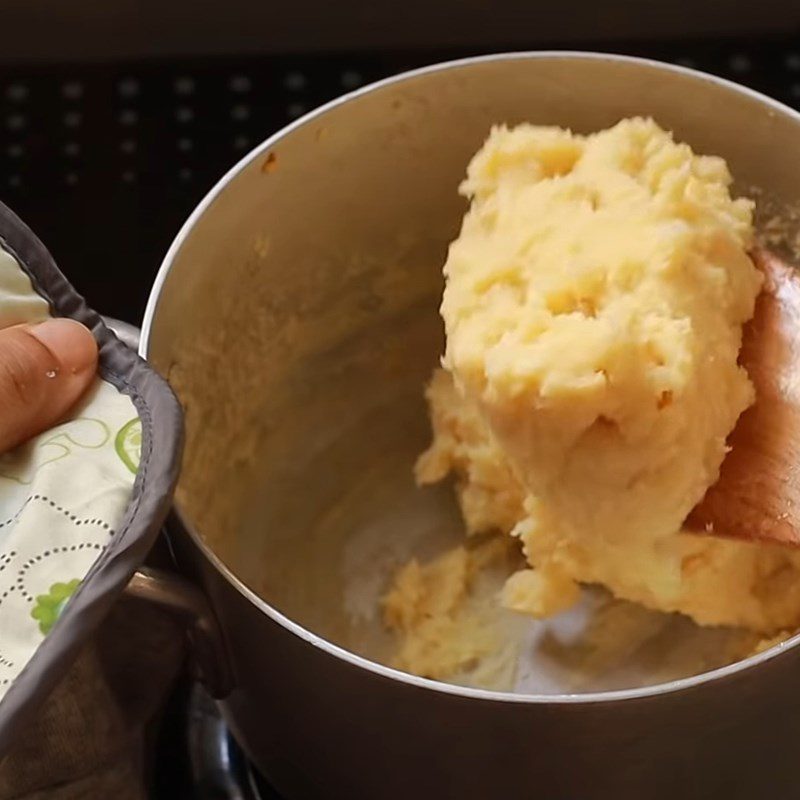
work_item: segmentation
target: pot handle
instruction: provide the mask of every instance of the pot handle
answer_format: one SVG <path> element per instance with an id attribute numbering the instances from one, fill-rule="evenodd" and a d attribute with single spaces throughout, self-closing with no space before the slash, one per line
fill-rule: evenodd
<path id="1" fill-rule="evenodd" d="M 162 608 L 174 616 L 184 625 L 189 643 L 190 663 L 194 677 L 201 682 L 212 697 L 219 699 L 227 696 L 233 687 L 232 675 L 219 623 L 205 595 L 188 580 L 176 574 L 148 567 L 141 567 L 133 576 L 124 591 L 125 596 L 143 600 Z M 127 322 L 104 316 L 103 320 L 122 342 L 134 351 L 138 351 L 140 330 Z"/>
<path id="2" fill-rule="evenodd" d="M 233 681 L 222 634 L 217 620 L 205 595 L 186 579 L 166 571 L 143 566 L 134 574 L 124 591 L 124 596 L 143 600 L 162 608 L 176 617 L 185 627 L 189 645 L 190 660 L 193 676 L 201 682 L 212 697 L 220 699 L 228 695 L 232 689 Z"/>

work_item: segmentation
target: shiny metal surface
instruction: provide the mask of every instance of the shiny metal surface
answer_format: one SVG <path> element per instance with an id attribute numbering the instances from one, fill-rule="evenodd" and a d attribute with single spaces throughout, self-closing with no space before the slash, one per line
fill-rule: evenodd
<path id="1" fill-rule="evenodd" d="M 141 349 L 170 380 L 186 406 L 188 444 L 177 504 L 188 529 L 173 538 L 180 560 L 204 585 L 224 631 L 237 685 L 222 706 L 230 725 L 255 762 L 287 796 L 305 798 L 510 797 L 585 798 L 753 797 L 794 786 L 794 742 L 800 732 L 797 640 L 734 666 L 668 684 L 595 694 L 516 695 L 447 686 L 401 674 L 354 654 L 354 650 L 381 657 L 380 625 L 352 623 L 372 601 L 389 564 L 411 551 L 432 552 L 461 535 L 450 492 L 419 492 L 410 480 L 410 466 L 429 436 L 420 390 L 442 347 L 436 310 L 441 289 L 440 265 L 464 209 L 455 191 L 467 161 L 494 122 L 532 121 L 590 131 L 632 115 L 651 115 L 698 150 L 726 157 L 742 189 L 762 189 L 762 208 L 778 207 L 800 200 L 800 120 L 794 112 L 731 84 L 677 68 L 615 57 L 557 53 L 477 59 L 413 73 L 370 87 L 299 121 L 257 149 L 226 175 L 187 222 L 167 255 L 147 310 Z"/>
<path id="2" fill-rule="evenodd" d="M 213 701 L 201 687 L 194 686 L 189 699 L 187 726 L 187 742 L 192 785 L 194 792 L 192 797 L 198 800 L 279 800 L 277 795 L 267 786 L 263 786 L 232 737 Z"/>

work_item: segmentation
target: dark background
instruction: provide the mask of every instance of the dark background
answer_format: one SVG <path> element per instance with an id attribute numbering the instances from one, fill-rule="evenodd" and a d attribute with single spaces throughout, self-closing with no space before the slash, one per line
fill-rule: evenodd
<path id="1" fill-rule="evenodd" d="M 181 224 L 212 184 L 253 146 L 291 120 L 335 96 L 389 74 L 449 58 L 494 51 L 564 47 L 639 54 L 694 66 L 749 84 L 791 104 L 800 104 L 800 2 L 766 0 L 757 7 L 740 7 L 732 0 L 681 2 L 614 0 L 606 3 L 562 2 L 558 4 L 480 0 L 409 0 L 405 4 L 355 1 L 281 4 L 232 0 L 226 3 L 181 0 L 53 3 L 4 0 L 0 13 L 4 42 L 0 59 L 0 198 L 17 211 L 44 240 L 69 278 L 98 311 L 139 323 L 157 266 Z"/>

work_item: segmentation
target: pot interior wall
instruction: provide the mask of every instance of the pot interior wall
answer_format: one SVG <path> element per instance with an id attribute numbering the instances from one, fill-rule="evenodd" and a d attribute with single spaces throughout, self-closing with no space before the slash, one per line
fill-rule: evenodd
<path id="1" fill-rule="evenodd" d="M 527 121 L 592 131 L 633 115 L 651 115 L 699 151 L 724 155 L 742 187 L 768 187 L 760 196 L 766 217 L 798 200 L 800 130 L 794 118 L 764 105 L 753 97 L 688 74 L 630 62 L 555 56 L 487 61 L 406 78 L 358 96 L 300 124 L 248 160 L 198 216 L 177 249 L 155 311 L 147 355 L 173 384 L 185 406 L 188 442 L 178 501 L 189 521 L 235 574 L 274 606 L 313 631 L 381 660 L 389 647 L 377 619 L 376 602 L 394 566 L 412 555 L 425 557 L 461 539 L 462 530 L 450 487 L 418 490 L 411 479 L 414 459 L 430 440 L 422 389 L 443 348 L 437 309 L 442 287 L 441 265 L 465 207 L 456 192 L 467 162 L 494 124 Z M 679 620 L 677 636 L 692 638 L 698 631 Z"/>

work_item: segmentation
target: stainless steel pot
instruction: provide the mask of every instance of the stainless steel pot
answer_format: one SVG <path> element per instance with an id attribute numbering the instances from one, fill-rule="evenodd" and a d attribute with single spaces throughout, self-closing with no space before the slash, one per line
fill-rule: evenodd
<path id="1" fill-rule="evenodd" d="M 529 121 L 591 131 L 633 115 L 651 115 L 699 151 L 724 155 L 743 188 L 763 190 L 762 207 L 793 203 L 800 195 L 800 116 L 742 87 L 686 70 L 639 60 L 590 54 L 537 53 L 473 59 L 417 71 L 382 82 L 327 105 L 272 137 L 229 171 L 194 212 L 166 255 L 144 321 L 142 352 L 168 377 L 186 407 L 188 445 L 176 509 L 183 527 L 172 539 L 180 563 L 200 581 L 222 626 L 235 687 L 221 704 L 237 737 L 255 761 L 290 798 L 404 799 L 409 798 L 682 798 L 790 796 L 796 784 L 796 742 L 800 736 L 800 653 L 795 640 L 732 667 L 644 689 L 579 695 L 516 695 L 450 686 L 400 673 L 352 652 L 381 653 L 379 625 L 358 625 L 388 559 L 409 548 L 426 553 L 461 534 L 449 490 L 419 492 L 411 482 L 411 463 L 429 437 L 421 389 L 443 346 L 437 312 L 445 247 L 457 231 L 463 207 L 455 191 L 467 162 L 494 123 Z"/>

